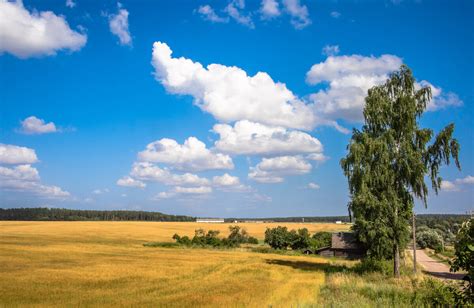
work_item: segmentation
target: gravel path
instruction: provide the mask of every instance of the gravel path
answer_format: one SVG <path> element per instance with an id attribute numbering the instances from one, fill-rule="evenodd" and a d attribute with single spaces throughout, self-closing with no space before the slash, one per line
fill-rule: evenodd
<path id="1" fill-rule="evenodd" d="M 461 280 L 465 274 L 457 273 L 451 273 L 449 270 L 449 266 L 439 261 L 434 259 L 427 255 L 425 251 L 417 249 L 416 252 L 417 259 L 417 263 L 423 267 L 425 273 L 439 278 L 446 279 L 454 279 Z"/>

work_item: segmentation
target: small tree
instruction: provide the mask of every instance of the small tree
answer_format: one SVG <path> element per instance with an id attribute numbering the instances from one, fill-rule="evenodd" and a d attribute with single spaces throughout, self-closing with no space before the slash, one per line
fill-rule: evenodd
<path id="1" fill-rule="evenodd" d="M 293 250 L 302 249 L 308 248 L 310 245 L 310 235 L 306 227 L 301 229 L 296 230 L 298 231 L 292 230 L 290 233 L 290 238 L 289 243 L 290 241 L 290 246 Z"/>
<path id="2" fill-rule="evenodd" d="M 371 88 L 365 100 L 364 116 L 365 122 L 361 130 L 354 129 L 346 157 L 341 160 L 341 165 L 348 180 L 351 197 L 349 209 L 355 219 L 354 228 L 359 240 L 367 247 L 369 256 L 377 258 L 394 258 L 394 275 L 399 278 L 400 250 L 405 248 L 408 241 L 410 219 L 413 213 L 414 197 L 420 198 L 426 206 L 428 190 L 424 176 L 430 177 L 433 190 L 437 193 L 441 186 L 441 179 L 439 175 L 439 167 L 443 164 L 449 164 L 451 156 L 459 169 L 458 153 L 460 147 L 457 140 L 453 138 L 454 124 L 447 125 L 434 139 L 433 143 L 429 144 L 433 136 L 433 130 L 419 127 L 418 121 L 423 114 L 431 98 L 431 87 L 424 87 L 418 90 L 415 86 L 415 80 L 410 69 L 403 64 L 399 71 L 392 73 L 385 84 Z"/>
<path id="3" fill-rule="evenodd" d="M 276 249 L 285 249 L 288 247 L 289 243 L 289 233 L 287 229 L 287 227 L 283 227 L 279 226 L 271 229 L 269 228 L 268 227 L 265 233 L 265 242 L 273 248 Z"/>
<path id="4" fill-rule="evenodd" d="M 315 249 L 324 248 L 322 247 L 327 247 L 331 246 L 331 244 L 332 234 L 328 232 L 315 232 L 317 233 L 313 234 L 311 241 L 311 247 Z"/>
<path id="5" fill-rule="evenodd" d="M 474 303 L 474 220 L 472 217 L 471 219 L 463 223 L 456 236 L 455 249 L 455 256 L 451 263 L 451 271 L 455 272 L 460 271 L 466 271 L 467 273 L 465 280 L 467 283 L 463 290 L 463 295 L 461 299 L 461 303 Z"/>

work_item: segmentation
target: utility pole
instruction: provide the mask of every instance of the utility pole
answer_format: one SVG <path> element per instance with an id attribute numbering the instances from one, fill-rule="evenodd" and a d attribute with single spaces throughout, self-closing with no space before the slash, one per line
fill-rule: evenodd
<path id="1" fill-rule="evenodd" d="M 414 273 L 418 272 L 417 271 L 417 267 L 416 250 L 416 234 L 415 217 L 415 213 L 413 210 L 412 219 L 412 228 L 413 246 L 413 259 Z"/>

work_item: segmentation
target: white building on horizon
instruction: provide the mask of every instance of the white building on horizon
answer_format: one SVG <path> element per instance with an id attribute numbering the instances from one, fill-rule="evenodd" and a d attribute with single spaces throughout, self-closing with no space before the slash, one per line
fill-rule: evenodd
<path id="1" fill-rule="evenodd" d="M 224 223 L 224 219 L 222 218 L 196 218 L 196 222 L 201 223 Z"/>

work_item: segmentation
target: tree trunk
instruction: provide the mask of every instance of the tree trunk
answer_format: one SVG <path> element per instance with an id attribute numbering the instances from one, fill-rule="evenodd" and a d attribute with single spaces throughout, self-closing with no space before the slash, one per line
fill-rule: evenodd
<path id="1" fill-rule="evenodd" d="M 394 277 L 399 278 L 400 276 L 400 253 L 398 244 L 394 244 L 393 252 L 394 254 Z"/>
<path id="2" fill-rule="evenodd" d="M 417 271 L 417 266 L 416 249 L 416 231 L 415 218 L 415 214 L 413 211 L 412 222 L 412 227 L 413 245 L 413 265 L 414 273 L 418 272 Z"/>

